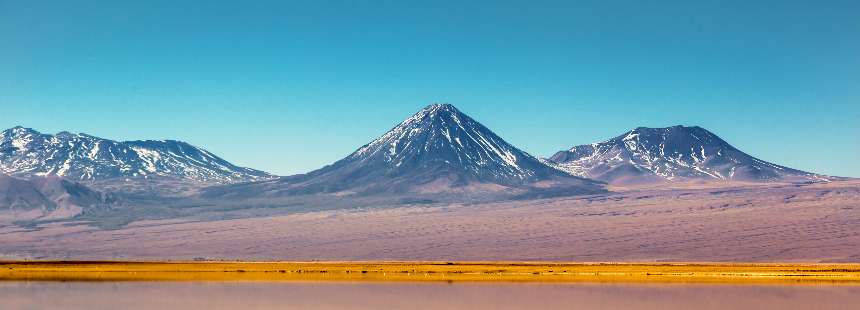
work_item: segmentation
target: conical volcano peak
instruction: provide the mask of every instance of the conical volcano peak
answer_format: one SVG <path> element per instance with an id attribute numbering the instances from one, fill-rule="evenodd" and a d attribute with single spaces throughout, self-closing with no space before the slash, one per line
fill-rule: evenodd
<path id="1" fill-rule="evenodd" d="M 538 159 L 508 143 L 484 126 L 450 104 L 431 104 L 418 111 L 372 142 L 363 146 L 345 158 L 323 168 L 304 175 L 283 179 L 280 184 L 264 190 L 276 193 L 309 193 L 330 192 L 367 193 L 381 192 L 418 193 L 459 191 L 490 192 L 504 192 L 515 187 L 519 193 L 538 191 L 533 185 L 539 182 L 543 184 L 560 184 L 564 194 L 574 194 L 602 192 L 601 184 L 575 177 L 547 165 Z"/>
<path id="2" fill-rule="evenodd" d="M 434 103 L 425 107 L 423 110 L 434 111 L 444 111 L 459 112 L 459 110 L 451 104 L 447 103 Z"/>
<path id="3" fill-rule="evenodd" d="M 449 148 L 456 144 L 462 147 L 462 140 L 461 135 L 466 131 L 490 132 L 488 129 L 460 111 L 450 104 L 436 104 L 429 105 L 412 115 L 390 130 L 375 140 L 359 149 L 347 158 L 361 158 L 383 153 L 386 161 L 391 162 L 411 146 L 416 153 L 424 153 L 445 148 Z M 480 136 L 476 132 L 470 136 Z"/>
<path id="4" fill-rule="evenodd" d="M 432 104 L 414 114 L 380 137 L 352 154 L 349 158 L 365 161 L 379 161 L 392 164 L 391 168 L 399 170 L 419 167 L 440 166 L 448 167 L 457 166 L 475 172 L 484 172 L 489 167 L 497 174 L 518 179 L 523 179 L 532 176 L 533 172 L 520 166 L 517 162 L 538 162 L 535 158 L 515 148 L 500 138 L 487 128 L 449 104 Z"/>
<path id="5" fill-rule="evenodd" d="M 443 103 L 445 104 L 434 103 L 425 107 L 402 122 L 396 127 L 407 126 L 419 122 L 425 122 L 440 118 L 451 118 L 458 119 L 464 114 L 451 104 Z"/>

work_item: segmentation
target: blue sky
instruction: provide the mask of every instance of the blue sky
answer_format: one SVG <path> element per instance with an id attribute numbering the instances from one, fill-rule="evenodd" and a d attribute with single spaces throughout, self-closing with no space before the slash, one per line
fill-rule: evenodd
<path id="1" fill-rule="evenodd" d="M 50 133 L 65 130 L 116 139 L 178 139 L 202 146 L 235 163 L 281 174 L 303 173 L 337 160 L 380 135 L 430 102 L 452 103 L 513 144 L 533 154 L 546 157 L 559 150 L 612 137 L 638 126 L 702 125 L 753 156 L 788 166 L 832 175 L 860 176 L 860 2 L 852 1 L 376 1 L 32 1 L 0 0 L 0 128 L 21 125 Z"/>

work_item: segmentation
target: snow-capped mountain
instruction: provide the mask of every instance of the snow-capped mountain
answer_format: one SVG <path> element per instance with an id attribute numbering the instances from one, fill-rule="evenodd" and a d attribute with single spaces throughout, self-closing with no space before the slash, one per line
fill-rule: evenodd
<path id="1" fill-rule="evenodd" d="M 558 174 L 555 170 L 549 169 L 536 158 L 507 143 L 487 128 L 449 104 L 435 104 L 427 107 L 410 117 L 377 139 L 359 149 L 347 157 L 324 170 L 330 170 L 349 165 L 360 164 L 360 168 L 368 172 L 362 175 L 371 176 L 375 173 L 391 176 L 413 173 L 417 169 L 430 169 L 434 171 L 456 171 L 476 180 L 505 184 L 516 184 L 543 179 Z"/>
<path id="2" fill-rule="evenodd" d="M 207 183 L 228 183 L 269 179 L 274 177 L 264 172 L 247 168 L 238 167 L 205 150 L 180 141 L 167 140 L 163 141 L 132 141 L 120 142 L 87 135 L 62 132 L 55 135 L 45 134 L 20 126 L 0 132 L 0 172 L 24 177 L 54 175 L 77 181 L 96 181 L 117 178 L 137 178 L 168 177 Z"/>
<path id="3" fill-rule="evenodd" d="M 602 191 L 601 185 L 593 181 L 571 176 L 546 164 L 506 142 L 487 128 L 449 104 L 433 104 L 424 108 L 369 144 L 363 146 L 350 155 L 330 165 L 309 173 L 254 185 L 267 188 L 255 192 L 284 193 L 367 193 L 386 192 L 391 193 L 416 192 L 425 193 L 454 191 L 461 192 L 502 191 L 506 189 L 529 187 L 542 182 L 563 185 L 569 193 L 581 193 Z"/>
<path id="4" fill-rule="evenodd" d="M 639 127 L 627 133 L 603 142 L 576 146 L 566 151 L 559 151 L 548 160 L 559 168 L 575 175 L 615 183 L 639 183 L 656 181 L 701 179 L 751 181 L 773 181 L 789 179 L 808 180 L 825 179 L 822 176 L 770 163 L 751 156 L 737 149 L 709 131 L 700 127 L 673 126 L 665 128 L 653 128 Z"/>

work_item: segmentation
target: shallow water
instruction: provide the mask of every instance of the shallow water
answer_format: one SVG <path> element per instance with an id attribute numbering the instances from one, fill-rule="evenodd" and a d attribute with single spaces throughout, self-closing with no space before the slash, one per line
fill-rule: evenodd
<path id="1" fill-rule="evenodd" d="M 586 309 L 856 309 L 860 302 L 860 286 L 794 285 L 723 285 L 685 284 L 531 284 L 509 283 L 394 283 L 360 282 L 57 282 L 0 282 L 0 308 L 5 309 L 246 309 L 440 309 L 545 309 L 549 308 Z"/>

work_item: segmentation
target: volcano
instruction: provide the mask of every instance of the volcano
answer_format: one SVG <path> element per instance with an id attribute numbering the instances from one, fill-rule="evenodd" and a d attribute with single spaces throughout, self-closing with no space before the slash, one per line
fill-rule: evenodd
<path id="1" fill-rule="evenodd" d="M 754 157 L 736 148 L 706 129 L 696 126 L 674 126 L 662 128 L 654 128 L 640 127 L 611 139 L 602 142 L 576 146 L 568 150 L 558 152 L 548 159 L 558 167 L 574 175 L 600 180 L 611 183 L 640 183 L 693 180 L 715 180 L 760 182 L 777 181 L 805 181 L 826 180 L 823 176 L 771 163 Z"/>
<path id="2" fill-rule="evenodd" d="M 274 196 L 327 193 L 342 195 L 362 195 L 415 193 L 422 194 L 461 194 L 470 195 L 491 194 L 536 196 L 549 195 L 570 195 L 603 192 L 601 183 L 574 176 L 550 166 L 537 158 L 513 146 L 475 120 L 449 104 L 432 104 L 411 116 L 378 138 L 360 148 L 348 156 L 330 165 L 306 174 L 286 177 L 276 180 L 213 188 L 208 191 L 208 195 L 246 196 L 251 195 Z"/>

